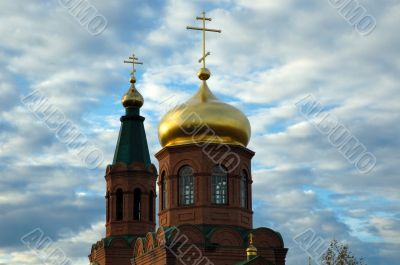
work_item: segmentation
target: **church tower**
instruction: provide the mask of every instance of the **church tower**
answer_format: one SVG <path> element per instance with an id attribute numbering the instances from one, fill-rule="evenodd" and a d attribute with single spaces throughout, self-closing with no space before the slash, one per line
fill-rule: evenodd
<path id="1" fill-rule="evenodd" d="M 143 123 L 145 118 L 140 115 L 140 109 L 144 102 L 142 95 L 139 93 L 135 86 L 136 80 L 134 75 L 135 71 L 135 64 L 141 64 L 133 54 L 126 63 L 132 64 L 132 74 L 130 80 L 131 86 L 122 98 L 122 104 L 125 109 L 125 115 L 121 117 L 121 126 L 112 164 L 107 166 L 105 177 L 106 183 L 106 237 L 93 246 L 89 258 L 92 264 L 107 265 L 113 265 L 130 264 L 130 260 L 133 252 L 133 245 L 137 237 L 145 235 L 147 231 L 154 231 L 155 227 L 155 212 L 156 182 L 157 172 L 155 167 L 151 162 Z"/>
<path id="2" fill-rule="evenodd" d="M 159 207 L 159 224 L 166 226 L 176 226 L 182 224 L 206 224 L 213 225 L 220 224 L 236 226 L 251 229 L 252 225 L 251 179 L 251 162 L 254 152 L 246 148 L 250 138 L 250 125 L 248 119 L 240 110 L 217 99 L 206 84 L 211 72 L 204 66 L 199 71 L 198 76 L 201 81 L 200 86 L 194 96 L 185 103 L 173 109 L 163 117 L 159 126 L 159 139 L 163 148 L 155 155 L 159 161 L 160 178 L 158 182 L 160 194 Z"/>
<path id="3" fill-rule="evenodd" d="M 254 228 L 253 224 L 251 159 L 256 154 L 247 147 L 251 134 L 250 123 L 245 114 L 235 107 L 219 100 L 211 91 L 206 82 L 212 75 L 206 67 L 206 58 L 211 54 L 205 50 L 205 32 L 222 32 L 219 30 L 206 28 L 206 22 L 212 20 L 203 14 L 195 19 L 202 21 L 202 27 L 186 27 L 202 32 L 202 56 L 198 62 L 203 64 L 198 73 L 200 84 L 197 91 L 189 100 L 166 113 L 160 122 L 158 132 L 161 150 L 155 155 L 159 163 L 159 174 L 157 180 L 157 170 L 151 163 L 143 123 L 144 117 L 140 116 L 140 108 L 143 104 L 143 98 L 135 87 L 134 66 L 141 63 L 133 55 L 127 63 L 132 63 L 131 87 L 121 100 L 127 114 L 121 117 L 121 127 L 113 162 L 106 170 L 106 237 L 94 244 L 89 257 L 91 264 L 106 265 L 258 265 L 284 265 L 287 251 L 280 233 L 265 227 Z M 156 179 L 159 191 L 158 227 L 155 231 L 155 213 Z"/>
<path id="4" fill-rule="evenodd" d="M 169 226 L 177 226 L 183 224 L 228 225 L 230 226 L 252 229 L 251 174 L 251 162 L 254 152 L 246 148 L 251 134 L 250 124 L 246 116 L 238 109 L 217 99 L 208 87 L 207 82 L 211 75 L 210 71 L 206 67 L 206 58 L 210 53 L 205 53 L 205 31 L 222 32 L 218 30 L 205 28 L 205 21 L 210 20 L 203 12 L 203 17 L 196 17 L 203 22 L 203 28 L 191 27 L 187 29 L 203 30 L 203 57 L 198 61 L 202 63 L 202 67 L 199 71 L 200 86 L 194 96 L 185 103 L 169 111 L 162 119 L 159 126 L 159 139 L 163 149 L 155 155 L 159 161 L 160 177 L 158 183 L 160 192 L 159 219 L 160 225 Z"/>
<path id="5" fill-rule="evenodd" d="M 219 30 L 206 28 L 205 21 L 212 21 L 203 14 L 195 19 L 202 21 L 202 27 L 186 27 L 190 29 L 202 31 L 202 56 L 199 60 L 202 66 L 198 73 L 200 84 L 197 91 L 189 100 L 167 112 L 160 122 L 158 133 L 162 149 L 155 155 L 159 162 L 159 177 L 157 182 L 159 190 L 159 227 L 156 233 L 148 233 L 145 237 L 136 239 L 131 265 L 170 265 L 193 264 L 223 265 L 244 264 L 263 264 L 284 265 L 287 249 L 280 234 L 272 229 L 263 227 L 254 229 L 253 225 L 251 160 L 255 153 L 247 148 L 251 133 L 250 123 L 245 115 L 237 108 L 221 101 L 213 94 L 208 86 L 207 81 L 212 75 L 206 67 L 206 58 L 211 54 L 205 50 L 205 32 L 222 32 Z"/>

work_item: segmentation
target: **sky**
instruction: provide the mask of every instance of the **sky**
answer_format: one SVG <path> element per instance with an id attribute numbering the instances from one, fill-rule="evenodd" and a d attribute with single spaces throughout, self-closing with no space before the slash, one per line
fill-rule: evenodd
<path id="1" fill-rule="evenodd" d="M 121 0 L 117 1 L 92 0 L 85 2 L 96 17 L 82 19 L 73 7 L 75 0 L 3 0 L 0 6 L 0 264 L 14 265 L 47 264 L 41 249 L 30 249 L 23 236 L 38 230 L 74 264 L 87 264 L 91 245 L 105 235 L 105 168 L 112 160 L 120 124 L 119 118 L 125 112 L 119 100 L 129 86 L 130 66 L 122 62 L 134 52 L 144 64 L 137 67 L 137 87 L 146 100 L 142 109 L 152 162 L 157 165 L 154 154 L 162 148 L 158 142 L 157 127 L 162 115 L 175 105 L 188 99 L 197 89 L 199 82 L 196 75 L 201 55 L 200 33 L 186 30 L 186 26 L 200 26 L 195 19 L 204 9 L 213 20 L 207 26 L 222 30 L 221 34 L 213 33 L 207 34 L 208 66 L 212 73 L 208 85 L 217 97 L 241 109 L 251 121 L 252 135 L 248 148 L 257 153 L 252 160 L 254 227 L 267 226 L 280 232 L 288 249 L 287 265 L 306 264 L 310 250 L 297 239 L 306 233 L 311 233 L 313 238 L 325 242 L 335 238 L 348 244 L 355 255 L 364 258 L 369 265 L 397 264 L 400 257 L 400 194 L 399 163 L 400 103 L 399 76 L 400 64 L 399 48 L 400 2 L 393 0 L 352 0 L 346 10 L 337 0 L 281 1 L 245 0 L 190 1 L 178 0 L 154 1 Z M 29 104 L 32 95 L 38 95 L 66 121 L 86 138 L 100 158 L 94 167 L 54 128 L 52 121 Z M 350 138 L 362 149 L 359 158 L 347 152 Z"/>

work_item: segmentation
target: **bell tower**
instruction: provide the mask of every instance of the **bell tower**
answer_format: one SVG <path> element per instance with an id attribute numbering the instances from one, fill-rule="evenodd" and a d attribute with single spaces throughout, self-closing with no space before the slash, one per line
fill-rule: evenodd
<path id="1" fill-rule="evenodd" d="M 125 110 L 125 115 L 120 118 L 121 126 L 112 164 L 107 166 L 105 175 L 106 185 L 106 237 L 94 245 L 88 259 L 94 264 L 106 265 L 129 264 L 133 251 L 133 244 L 137 237 L 143 236 L 149 231 L 154 231 L 155 227 L 155 212 L 156 184 L 157 172 L 156 168 L 151 162 L 143 123 L 145 118 L 140 115 L 140 109 L 144 101 L 142 96 L 135 87 L 136 79 L 134 74 L 136 64 L 141 64 L 133 54 L 128 60 L 123 62 L 132 64 L 132 74 L 130 80 L 130 87 L 121 100 Z"/>

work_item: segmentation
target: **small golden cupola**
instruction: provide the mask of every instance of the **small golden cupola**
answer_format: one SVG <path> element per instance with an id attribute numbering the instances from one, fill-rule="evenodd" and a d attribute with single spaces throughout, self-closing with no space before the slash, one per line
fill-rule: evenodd
<path id="1" fill-rule="evenodd" d="M 250 260 L 256 257 L 257 257 L 257 249 L 253 244 L 253 237 L 254 237 L 252 233 L 250 233 L 249 236 L 249 245 L 247 249 L 246 248 L 247 260 Z"/>
<path id="2" fill-rule="evenodd" d="M 126 108 L 134 108 L 132 107 L 138 108 L 142 107 L 144 101 L 143 97 L 136 88 L 135 85 L 136 81 L 135 74 L 135 64 L 142 64 L 142 62 L 137 62 L 138 58 L 136 58 L 134 54 L 128 58 L 131 60 L 125 60 L 124 63 L 127 63 L 132 64 L 132 70 L 130 80 L 131 85 L 127 92 L 124 94 L 121 100 L 122 105 Z"/>
<path id="3" fill-rule="evenodd" d="M 206 81 L 211 75 L 210 71 L 206 68 L 205 61 L 210 52 L 205 52 L 205 31 L 218 32 L 222 32 L 219 30 L 205 28 L 205 20 L 211 21 L 211 18 L 207 18 L 203 11 L 203 16 L 195 18 L 203 21 L 203 28 L 191 27 L 186 29 L 201 30 L 203 34 L 203 55 L 199 62 L 203 64 L 197 75 L 201 81 L 198 91 L 186 102 L 174 108 L 165 114 L 160 123 L 158 133 L 161 147 L 194 143 L 206 142 L 228 144 L 247 146 L 250 139 L 251 131 L 250 124 L 246 116 L 238 109 L 217 99 L 210 90 Z"/>

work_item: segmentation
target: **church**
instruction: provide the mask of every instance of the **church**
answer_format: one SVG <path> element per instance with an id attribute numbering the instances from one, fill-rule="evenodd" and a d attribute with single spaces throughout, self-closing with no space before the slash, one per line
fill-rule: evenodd
<path id="1" fill-rule="evenodd" d="M 125 109 L 125 115 L 120 118 L 121 126 L 112 163 L 105 169 L 106 197 L 106 237 L 93 244 L 89 255 L 90 265 L 218 265 L 253 264 L 284 265 L 287 252 L 280 232 L 264 227 L 253 228 L 252 193 L 252 179 L 251 160 L 255 153 L 246 147 L 249 142 L 251 133 L 250 123 L 245 115 L 235 107 L 220 101 L 212 92 L 206 83 L 212 74 L 206 67 L 206 57 L 211 54 L 205 50 L 205 32 L 222 32 L 218 30 L 206 28 L 205 23 L 212 20 L 203 14 L 195 19 L 202 21 L 202 27 L 187 27 L 187 29 L 202 31 L 202 56 L 199 62 L 202 66 L 198 73 L 200 84 L 196 93 L 184 103 L 173 108 L 162 117 L 158 129 L 158 135 L 161 148 L 155 155 L 159 165 L 158 170 L 151 162 L 144 126 L 144 117 L 140 115 L 140 109 L 144 103 L 144 99 L 135 86 L 135 64 L 141 64 L 133 54 L 126 62 L 132 64 L 132 74 L 130 80 L 130 87 L 122 98 L 122 104 Z M 158 212 L 156 216 L 156 203 L 158 203 Z M 158 218 L 158 227 L 156 230 L 156 218 Z"/>

